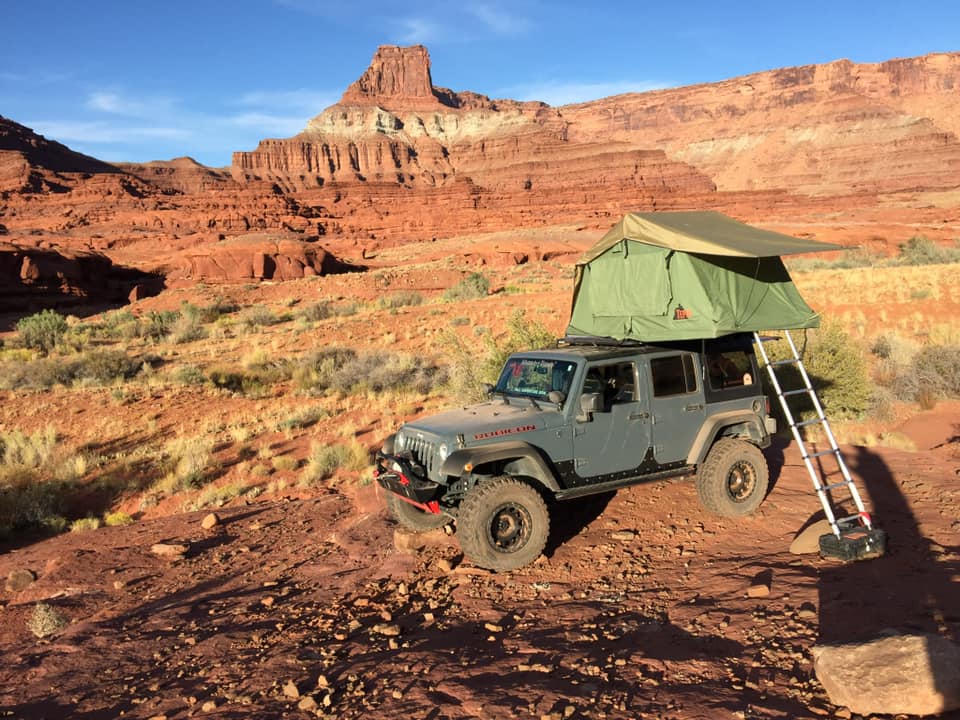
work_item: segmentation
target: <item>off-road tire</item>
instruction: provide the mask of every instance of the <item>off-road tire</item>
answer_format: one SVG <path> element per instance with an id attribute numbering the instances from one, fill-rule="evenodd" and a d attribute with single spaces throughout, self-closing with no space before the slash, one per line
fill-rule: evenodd
<path id="1" fill-rule="evenodd" d="M 394 493 L 388 492 L 386 496 L 386 504 L 391 514 L 404 529 L 416 533 L 422 533 L 442 527 L 450 523 L 452 519 L 448 515 L 428 513 L 404 501 Z"/>
<path id="2" fill-rule="evenodd" d="M 525 566 L 539 557 L 545 546 L 549 533 L 550 519 L 548 510 L 543 498 L 533 486 L 507 476 L 480 482 L 469 491 L 460 506 L 457 521 L 457 536 L 465 556 L 478 566 L 497 571 L 513 570 Z"/>
<path id="3" fill-rule="evenodd" d="M 731 438 L 721 438 L 713 446 L 699 469 L 696 478 L 696 488 L 701 504 L 709 511 L 724 517 L 736 518 L 752 514 L 766 497 L 769 481 L 769 472 L 766 460 L 761 451 L 754 445 L 748 442 Z"/>

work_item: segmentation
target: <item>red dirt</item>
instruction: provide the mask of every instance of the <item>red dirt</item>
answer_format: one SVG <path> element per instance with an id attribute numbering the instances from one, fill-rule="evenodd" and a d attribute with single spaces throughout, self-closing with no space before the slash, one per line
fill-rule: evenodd
<path id="1" fill-rule="evenodd" d="M 560 504 L 546 558 L 514 573 L 492 574 L 463 562 L 455 540 L 436 530 L 420 551 L 386 517 L 372 485 L 344 494 L 331 491 L 312 498 L 255 502 L 221 511 L 223 523 L 211 531 L 200 529 L 202 512 L 159 518 L 128 527 L 70 534 L 22 546 L 0 556 L 0 575 L 28 567 L 40 578 L 22 592 L 5 595 L 0 637 L 8 659 L 0 673 L 0 705 L 14 717 L 191 717 L 212 701 L 218 717 L 307 717 L 296 705 L 309 694 L 327 718 L 607 717 L 618 718 L 815 717 L 835 712 L 812 674 L 810 650 L 814 643 L 863 638 L 885 627 L 960 635 L 959 495 L 955 481 L 960 464 L 954 407 L 923 419 L 953 439 L 923 452 L 843 448 L 878 522 L 890 535 L 888 556 L 850 565 L 787 552 L 791 539 L 818 507 L 794 447 L 767 450 L 776 485 L 757 516 L 741 521 L 721 520 L 701 512 L 690 482 L 658 482 L 599 498 Z M 25 627 L 36 602 L 47 601 L 70 618 L 68 627 L 51 641 L 37 641 Z M 153 542 L 190 542 L 186 559 L 172 563 L 149 553 Z M 768 597 L 748 598 L 747 589 L 759 580 L 770 585 Z M 289 680 L 302 697 L 284 695 Z"/>

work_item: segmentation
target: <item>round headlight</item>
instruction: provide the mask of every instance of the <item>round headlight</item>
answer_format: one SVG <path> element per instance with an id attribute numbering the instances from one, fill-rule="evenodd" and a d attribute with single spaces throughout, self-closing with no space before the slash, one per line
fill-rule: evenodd
<path id="1" fill-rule="evenodd" d="M 449 449 L 447 444 L 444 443 L 439 446 L 438 450 L 438 454 L 441 462 L 446 460 L 449 455 Z"/>

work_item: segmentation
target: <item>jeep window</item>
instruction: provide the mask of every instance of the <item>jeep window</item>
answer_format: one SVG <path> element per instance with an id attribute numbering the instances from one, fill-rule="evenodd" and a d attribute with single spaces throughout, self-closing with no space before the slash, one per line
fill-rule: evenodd
<path id="1" fill-rule="evenodd" d="M 607 409 L 612 405 L 637 401 L 635 365 L 632 361 L 591 367 L 584 382 L 583 392 L 602 394 L 605 408 Z"/>
<path id="2" fill-rule="evenodd" d="M 655 398 L 690 393 L 697 391 L 696 371 L 691 354 L 679 354 L 670 356 L 651 359 L 651 373 Z"/>
<path id="3" fill-rule="evenodd" d="M 753 380 L 750 358 L 744 350 L 733 350 L 722 352 L 708 352 L 704 354 L 705 372 L 711 389 L 718 390 L 752 384 Z"/>
<path id="4" fill-rule="evenodd" d="M 493 392 L 516 396 L 540 398 L 547 398 L 549 393 L 556 390 L 568 395 L 577 364 L 572 362 L 518 357 L 508 359 Z"/>

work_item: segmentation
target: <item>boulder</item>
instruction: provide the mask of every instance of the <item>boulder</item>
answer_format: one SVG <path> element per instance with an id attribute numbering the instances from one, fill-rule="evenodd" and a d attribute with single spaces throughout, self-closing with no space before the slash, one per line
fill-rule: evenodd
<path id="1" fill-rule="evenodd" d="M 960 708 L 960 646 L 940 636 L 927 634 L 897 634 L 863 642 L 831 646 L 817 646 L 813 648 L 814 668 L 818 679 L 826 691 L 832 703 L 849 708 L 852 712 L 865 715 L 876 714 L 931 715 Z"/>

